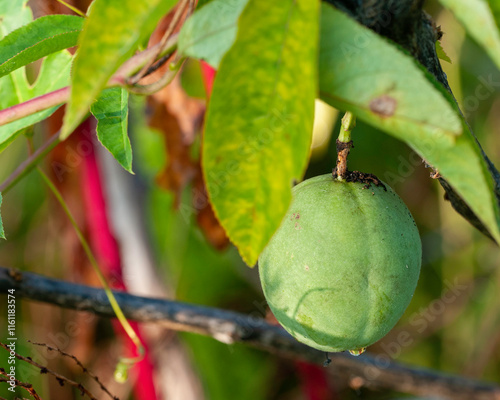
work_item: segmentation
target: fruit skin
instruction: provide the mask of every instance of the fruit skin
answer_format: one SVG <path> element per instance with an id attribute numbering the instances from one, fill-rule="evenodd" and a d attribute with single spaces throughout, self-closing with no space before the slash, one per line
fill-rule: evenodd
<path id="1" fill-rule="evenodd" d="M 287 331 L 299 341 L 322 351 L 331 352 L 359 349 L 372 344 L 387 334 L 401 317 L 410 302 L 417 284 L 421 263 L 421 243 L 417 227 L 407 207 L 395 192 L 386 184 L 387 192 L 384 187 L 355 182 L 336 181 L 328 174 L 309 179 L 294 187 L 292 203 L 281 225 L 259 258 L 259 271 L 264 294 L 274 315 Z"/>

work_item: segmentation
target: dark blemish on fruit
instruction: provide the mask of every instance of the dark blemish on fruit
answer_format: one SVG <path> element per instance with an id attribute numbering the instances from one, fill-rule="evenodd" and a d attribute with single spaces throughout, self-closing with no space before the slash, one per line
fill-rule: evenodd
<path id="1" fill-rule="evenodd" d="M 376 114 L 382 117 L 388 117 L 393 116 L 397 107 L 397 102 L 394 98 L 387 95 L 383 95 L 376 98 L 371 101 L 369 106 L 371 111 Z"/>
<path id="2" fill-rule="evenodd" d="M 309 271 L 309 266 L 307 265 L 305 265 L 305 270 L 308 271 Z"/>

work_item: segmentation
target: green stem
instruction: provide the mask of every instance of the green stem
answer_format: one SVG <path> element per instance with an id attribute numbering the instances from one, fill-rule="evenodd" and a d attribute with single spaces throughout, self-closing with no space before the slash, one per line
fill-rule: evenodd
<path id="1" fill-rule="evenodd" d="M 356 125 L 356 117 L 350 112 L 346 112 L 342 119 L 340 132 L 338 138 L 339 141 L 343 143 L 347 143 L 351 141 L 351 132 L 354 128 Z"/>
<path id="2" fill-rule="evenodd" d="M 142 360 L 144 356 L 144 346 L 126 318 L 123 313 L 106 280 L 95 258 L 87 241 L 78 226 L 72 214 L 59 191 L 45 173 L 38 166 L 37 168 L 43 179 L 58 201 L 69 219 L 87 256 L 103 287 L 111 306 L 119 321 L 129 337 L 133 342 L 136 345 L 139 355 L 138 357 L 130 358 L 120 358 L 117 368 L 122 376 L 124 367 L 128 368 L 133 365 L 133 364 Z"/>

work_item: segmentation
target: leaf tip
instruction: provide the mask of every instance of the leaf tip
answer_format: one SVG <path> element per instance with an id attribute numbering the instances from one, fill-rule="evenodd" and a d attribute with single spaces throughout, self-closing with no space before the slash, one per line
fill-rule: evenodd
<path id="1" fill-rule="evenodd" d="M 243 260 L 248 267 L 253 268 L 257 265 L 258 258 L 259 257 L 254 254 L 250 254 L 254 252 L 249 251 L 245 251 L 242 249 L 238 249 Z"/>

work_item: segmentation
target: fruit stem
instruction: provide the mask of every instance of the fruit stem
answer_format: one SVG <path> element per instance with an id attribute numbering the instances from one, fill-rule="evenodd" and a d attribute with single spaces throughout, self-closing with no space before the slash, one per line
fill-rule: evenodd
<path id="1" fill-rule="evenodd" d="M 351 147 L 352 149 L 353 145 L 351 138 L 351 132 L 354 128 L 356 124 L 356 117 L 350 112 L 346 112 L 342 119 L 340 132 L 338 138 L 336 142 L 337 146 L 337 162 L 335 170 L 333 172 L 333 177 L 340 181 L 345 180 L 347 172 L 347 157 Z"/>
<path id="2" fill-rule="evenodd" d="M 351 132 L 354 128 L 356 125 L 356 117 L 350 112 L 346 112 L 342 119 L 340 132 L 338 138 L 339 141 L 343 143 L 349 143 L 351 140 Z"/>

